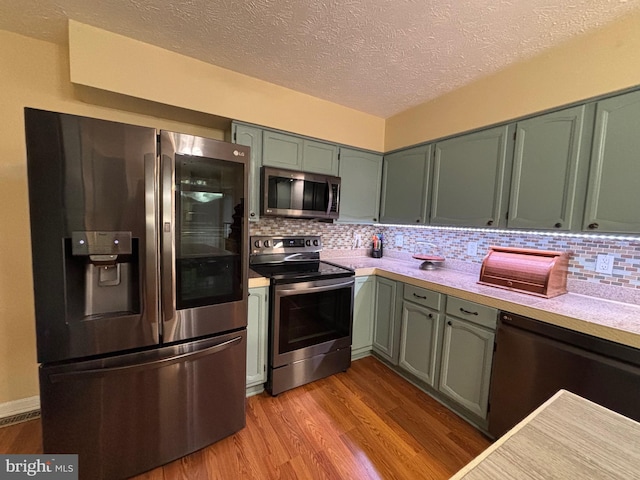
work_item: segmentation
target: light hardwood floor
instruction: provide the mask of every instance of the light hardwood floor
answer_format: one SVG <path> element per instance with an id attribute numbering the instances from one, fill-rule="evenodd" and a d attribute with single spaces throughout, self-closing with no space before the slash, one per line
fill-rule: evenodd
<path id="1" fill-rule="evenodd" d="M 264 479 L 447 479 L 487 447 L 491 442 L 474 428 L 371 356 L 354 362 L 348 371 L 272 397 L 265 393 L 247 399 L 247 426 L 238 433 L 200 451 L 136 477 L 135 480 Z M 0 429 L 0 453 L 41 453 L 40 421 L 36 420 Z"/>

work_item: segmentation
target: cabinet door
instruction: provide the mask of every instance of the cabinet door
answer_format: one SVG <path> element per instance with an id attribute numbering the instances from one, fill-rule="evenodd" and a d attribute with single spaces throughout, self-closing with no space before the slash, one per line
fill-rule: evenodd
<path id="1" fill-rule="evenodd" d="M 250 387 L 266 382 L 267 340 L 267 313 L 268 287 L 249 288 L 248 307 L 247 340 L 247 357 L 246 386 Z"/>
<path id="2" fill-rule="evenodd" d="M 430 178 L 431 170 L 431 157 L 432 149 L 431 145 L 412 148 L 385 156 L 383 164 L 382 196 L 380 211 L 381 222 L 386 223 L 413 224 L 426 224 L 427 220 Z"/>
<path id="3" fill-rule="evenodd" d="M 430 223 L 436 225 L 487 226 L 500 227 L 508 196 L 507 183 L 507 158 L 508 146 L 513 144 L 508 139 L 510 126 L 504 126 L 462 136 L 435 144 L 434 176 L 431 203 L 431 216 Z"/>
<path id="4" fill-rule="evenodd" d="M 303 139 L 293 136 L 265 130 L 263 133 L 263 142 L 262 161 L 263 165 L 287 169 L 298 170 L 302 170 L 303 144 Z"/>
<path id="5" fill-rule="evenodd" d="M 444 329 L 441 366 L 439 384 L 439 390 L 460 405 L 481 418 L 486 420 L 492 359 L 495 336 L 495 332 L 475 325 L 466 321 L 447 316 Z"/>
<path id="6" fill-rule="evenodd" d="M 598 102 L 596 108 L 596 119 L 589 174 L 586 208 L 583 226 L 585 231 L 625 232 L 636 233 L 640 232 L 640 189 L 637 184 L 640 177 L 640 92 L 637 91 Z"/>
<path id="7" fill-rule="evenodd" d="M 373 330 L 375 310 L 375 277 L 371 276 L 359 277 L 355 278 L 354 301 L 353 328 L 352 333 L 352 359 L 359 358 L 368 354 L 372 350 L 373 336 Z"/>
<path id="8" fill-rule="evenodd" d="M 341 179 L 340 208 L 339 221 L 363 223 L 377 223 L 379 216 L 380 192 L 382 173 L 382 156 L 362 151 L 341 148 L 340 153 L 339 175 Z"/>
<path id="9" fill-rule="evenodd" d="M 303 147 L 302 170 L 309 172 L 338 176 L 338 147 L 335 145 L 309 140 L 303 140 Z"/>
<path id="10" fill-rule="evenodd" d="M 397 292 L 397 285 L 395 281 L 380 277 L 377 277 L 375 282 L 376 298 L 376 309 L 373 346 L 374 350 L 383 357 L 395 365 L 398 361 L 397 342 L 399 334 L 399 324 L 395 316 Z"/>
<path id="11" fill-rule="evenodd" d="M 587 160 L 582 154 L 583 130 L 586 107 L 584 105 L 518 122 L 517 127 L 509 209 L 508 228 L 524 228 L 570 230 L 573 223 L 573 215 L 575 207 L 579 165 Z"/>
<path id="12" fill-rule="evenodd" d="M 251 148 L 251 156 L 249 164 L 248 182 L 249 184 L 249 200 L 248 204 L 249 212 L 249 221 L 258 221 L 260 209 L 260 169 L 262 165 L 262 129 L 241 124 L 233 124 L 233 135 L 234 143 L 241 145 L 247 146 Z"/>
<path id="13" fill-rule="evenodd" d="M 436 386 L 435 382 L 438 364 L 441 332 L 441 319 L 438 313 L 410 302 L 404 301 L 402 309 L 402 322 L 399 361 L 399 365 L 432 387 Z"/>

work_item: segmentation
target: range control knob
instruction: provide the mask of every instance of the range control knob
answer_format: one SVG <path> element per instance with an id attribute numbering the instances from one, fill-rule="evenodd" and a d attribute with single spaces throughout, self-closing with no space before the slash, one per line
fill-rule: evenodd
<path id="1" fill-rule="evenodd" d="M 318 246 L 319 244 L 319 240 L 315 239 L 314 241 L 313 239 L 313 244 L 314 246 Z"/>
<path id="2" fill-rule="evenodd" d="M 265 240 L 263 243 L 265 248 L 269 248 L 270 246 L 270 242 L 269 240 Z"/>
<path id="3" fill-rule="evenodd" d="M 311 246 L 311 240 L 307 239 L 305 242 L 306 246 Z"/>
<path id="4" fill-rule="evenodd" d="M 260 248 L 260 241 L 258 240 L 257 239 L 254 243 L 254 245 L 256 248 Z"/>

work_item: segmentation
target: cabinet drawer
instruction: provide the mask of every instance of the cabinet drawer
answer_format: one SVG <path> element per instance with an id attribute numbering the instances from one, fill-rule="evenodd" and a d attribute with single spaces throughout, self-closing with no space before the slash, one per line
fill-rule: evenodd
<path id="1" fill-rule="evenodd" d="M 464 319 L 470 322 L 493 329 L 496 329 L 497 319 L 497 309 L 478 304 L 477 303 L 449 296 L 447 302 L 446 313 L 453 316 Z"/>
<path id="2" fill-rule="evenodd" d="M 436 310 L 440 310 L 442 303 L 442 294 L 415 286 L 406 284 L 404 288 L 404 299 L 427 307 Z"/>

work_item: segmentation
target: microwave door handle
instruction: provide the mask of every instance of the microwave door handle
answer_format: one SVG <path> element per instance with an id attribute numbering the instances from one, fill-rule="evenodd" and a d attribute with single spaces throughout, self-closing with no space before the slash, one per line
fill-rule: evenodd
<path id="1" fill-rule="evenodd" d="M 326 211 L 326 214 L 329 215 L 331 211 L 331 208 L 333 204 L 333 192 L 332 185 L 329 179 L 326 181 L 329 194 L 328 203 Z"/>

